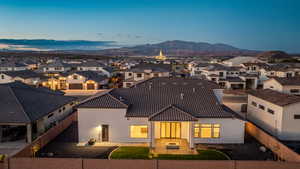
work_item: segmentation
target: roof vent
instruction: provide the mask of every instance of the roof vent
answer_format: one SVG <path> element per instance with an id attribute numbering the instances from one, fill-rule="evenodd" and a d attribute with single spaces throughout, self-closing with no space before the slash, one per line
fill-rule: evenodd
<path id="1" fill-rule="evenodd" d="M 184 98 L 184 93 L 181 93 L 180 95 L 180 99 L 183 100 Z"/>

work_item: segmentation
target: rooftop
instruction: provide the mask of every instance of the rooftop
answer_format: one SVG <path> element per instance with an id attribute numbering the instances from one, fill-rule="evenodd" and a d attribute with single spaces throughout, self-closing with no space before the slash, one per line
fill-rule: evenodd
<path id="1" fill-rule="evenodd" d="M 282 93 L 269 89 L 264 89 L 262 90 L 252 90 L 248 92 L 250 96 L 251 95 L 254 96 L 272 103 L 279 106 L 285 106 L 291 104 L 300 102 L 300 96 L 290 95 Z"/>
<path id="2" fill-rule="evenodd" d="M 60 93 L 48 90 L 44 88 L 37 88 L 24 84 L 20 82 L 14 82 L 12 83 L 4 84 L 0 84 L 0 95 L 6 97 L 0 97 L 0 105 L 1 109 L 0 116 L 0 123 L 29 123 L 37 120 L 52 112 L 61 107 L 77 99 L 73 97 L 64 96 Z"/>
<path id="3" fill-rule="evenodd" d="M 127 108 L 126 117 L 149 117 L 161 119 L 161 115 L 168 119 L 173 112 L 186 112 L 179 116 L 185 119 L 189 117 L 198 118 L 231 118 L 236 116 L 230 112 L 225 111 L 215 95 L 213 89 L 218 89 L 219 86 L 209 81 L 197 79 L 169 78 L 152 78 L 136 85 L 130 88 L 124 88 L 114 89 L 100 96 L 97 96 L 87 100 L 80 105 L 79 108 L 93 107 L 94 108 Z M 163 114 L 156 114 L 161 113 Z"/>

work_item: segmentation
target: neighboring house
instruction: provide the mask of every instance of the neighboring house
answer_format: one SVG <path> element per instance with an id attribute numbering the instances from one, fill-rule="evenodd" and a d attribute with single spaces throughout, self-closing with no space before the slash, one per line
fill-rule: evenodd
<path id="1" fill-rule="evenodd" d="M 289 77 L 291 78 L 283 77 L 273 77 L 268 80 L 264 81 L 263 86 L 264 89 L 269 89 L 284 93 L 289 94 L 299 95 L 300 93 L 300 77 Z"/>
<path id="2" fill-rule="evenodd" d="M 91 97 L 78 106 L 78 119 L 79 141 L 86 142 L 91 139 L 95 139 L 99 142 L 120 143 L 147 143 L 154 149 L 161 141 L 165 141 L 167 146 L 168 141 L 177 145 L 181 141 L 187 143 L 188 148 L 194 148 L 196 144 L 202 143 L 223 144 L 236 144 L 244 143 L 244 121 L 232 111 L 220 103 L 222 95 L 222 90 L 215 84 L 206 80 L 174 78 L 153 78 L 138 84 L 135 87 L 114 89 L 108 92 Z"/>
<path id="3" fill-rule="evenodd" d="M 65 72 L 71 70 L 71 66 L 68 64 L 64 63 L 60 60 L 56 60 L 46 65 L 41 66 L 41 68 L 42 72 L 47 73 L 54 73 Z"/>
<path id="4" fill-rule="evenodd" d="M 210 64 L 205 67 L 203 67 L 201 71 L 201 75 L 205 76 L 206 79 L 213 81 L 217 83 L 222 87 L 228 89 L 255 89 L 257 88 L 258 78 L 256 75 L 250 74 L 243 72 L 242 73 L 241 67 L 230 67 L 218 64 Z"/>
<path id="5" fill-rule="evenodd" d="M 0 71 L 17 71 L 26 70 L 27 68 L 27 66 L 25 64 L 12 61 L 8 61 L 0 63 Z"/>
<path id="6" fill-rule="evenodd" d="M 171 65 L 167 64 L 140 64 L 130 69 L 125 71 L 125 78 L 123 84 L 123 88 L 127 88 L 132 86 L 142 81 L 155 77 L 169 77 L 172 69 Z"/>
<path id="7" fill-rule="evenodd" d="M 78 65 L 77 66 L 77 70 L 80 71 L 96 71 L 102 74 L 108 76 L 106 77 L 110 77 L 113 71 L 113 69 L 109 67 L 108 67 L 105 65 L 96 61 L 86 61 L 88 62 L 84 62 Z"/>
<path id="8" fill-rule="evenodd" d="M 109 78 L 106 76 L 94 71 L 80 71 L 72 73 L 66 77 L 66 89 L 69 90 L 97 90 L 101 88 L 103 86 L 108 84 L 108 82 Z"/>
<path id="9" fill-rule="evenodd" d="M 241 64 L 250 62 L 252 63 L 263 62 L 255 57 L 237 56 L 239 57 L 236 57 L 223 61 L 223 64 L 229 66 L 240 66 Z"/>
<path id="10" fill-rule="evenodd" d="M 192 77 L 200 77 L 204 74 L 202 74 L 203 69 L 207 68 L 210 64 L 208 63 L 199 63 L 195 65 L 189 65 L 190 73 Z"/>
<path id="11" fill-rule="evenodd" d="M 16 81 L 20 81 L 26 84 L 31 85 L 36 85 L 40 83 L 41 79 L 42 76 L 39 74 L 33 71 L 29 70 L 24 70 L 20 71 L 16 71 L 0 72 L 0 83 L 10 83 Z"/>
<path id="12" fill-rule="evenodd" d="M 45 87 L 49 88 L 53 90 L 65 90 L 67 89 L 66 80 L 67 76 L 69 75 L 68 73 L 60 72 L 58 73 L 56 73 L 52 75 L 48 75 L 47 77 L 42 80 L 42 86 Z"/>
<path id="13" fill-rule="evenodd" d="M 250 91 L 248 95 L 248 107 L 247 118 L 258 126 L 262 128 L 279 139 L 283 140 L 300 141 L 300 111 L 299 113 L 300 105 L 300 97 L 298 96 L 285 94 L 280 92 L 268 89 L 263 89 L 265 90 Z"/>
<path id="14" fill-rule="evenodd" d="M 261 69 L 268 67 L 268 64 L 264 63 L 242 63 L 241 66 L 244 70 L 244 72 L 252 74 L 257 74 L 258 76 L 260 72 L 260 68 Z"/>
<path id="15" fill-rule="evenodd" d="M 72 112 L 72 108 L 74 104 L 75 98 L 71 97 L 64 96 L 60 93 L 55 92 L 48 89 L 42 88 L 35 88 L 20 82 L 14 82 L 12 83 L 4 84 L 0 84 L 0 105 L 1 109 L 0 118 L 0 142 L 12 141 L 19 140 L 25 140 L 30 143 L 35 138 L 43 133 L 49 128 L 67 116 Z"/>
<path id="16" fill-rule="evenodd" d="M 260 81 L 262 82 L 270 78 L 271 77 L 292 77 L 296 76 L 296 72 L 295 69 L 297 69 L 289 66 L 290 65 L 284 64 L 276 64 L 272 65 L 268 65 L 267 67 L 262 67 L 264 68 L 260 69 Z"/>

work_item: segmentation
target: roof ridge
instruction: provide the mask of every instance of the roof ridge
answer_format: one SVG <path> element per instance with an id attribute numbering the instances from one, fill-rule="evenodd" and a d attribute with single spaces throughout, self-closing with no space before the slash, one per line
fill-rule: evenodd
<path id="1" fill-rule="evenodd" d="M 111 91 L 115 89 L 109 89 L 111 90 L 101 93 L 96 93 L 96 94 L 92 96 L 87 98 L 80 103 L 79 102 L 78 106 L 89 101 L 96 99 L 103 96 L 107 94 Z M 100 95 L 97 95 L 98 94 Z"/>
<path id="2" fill-rule="evenodd" d="M 169 105 L 161 109 L 155 113 L 154 113 L 148 117 L 149 119 L 161 113 L 169 108 L 173 108 L 177 110 L 190 116 L 194 118 L 196 118 L 196 117 L 189 113 L 184 111 L 185 110 L 183 110 L 179 108 L 173 104 L 169 104 Z"/>
<path id="3" fill-rule="evenodd" d="M 31 122 L 31 120 L 28 115 L 25 111 L 23 107 L 23 106 L 19 100 L 16 96 L 15 93 L 11 88 L 11 86 L 8 86 L 10 92 L 12 93 L 16 100 L 18 104 L 19 105 L 20 105 L 22 111 L 29 122 Z"/>
<path id="4" fill-rule="evenodd" d="M 126 107 L 127 107 L 129 106 L 118 99 L 116 98 L 111 94 L 109 93 L 111 92 L 106 93 L 111 97 L 118 102 L 122 104 Z"/>

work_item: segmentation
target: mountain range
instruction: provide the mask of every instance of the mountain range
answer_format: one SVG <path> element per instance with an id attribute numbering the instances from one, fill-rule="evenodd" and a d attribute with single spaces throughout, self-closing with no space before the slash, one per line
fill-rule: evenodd
<path id="1" fill-rule="evenodd" d="M 260 51 L 241 49 L 237 48 L 230 45 L 218 43 L 217 44 L 213 44 L 201 42 L 192 42 L 175 40 L 173 41 L 167 41 L 160 43 L 155 44 L 151 44 L 139 45 L 131 47 L 126 47 L 106 49 L 95 51 L 84 51 L 92 54 L 96 54 L 108 56 L 155 56 L 159 54 L 161 49 L 165 55 L 170 56 L 214 56 L 237 55 L 256 55 Z M 68 51 L 71 52 L 73 51 Z"/>
<path id="2" fill-rule="evenodd" d="M 242 49 L 237 48 L 230 45 L 220 43 L 214 44 L 207 43 L 203 42 L 195 42 L 176 40 L 170 41 L 166 41 L 161 43 L 140 45 L 127 47 L 120 47 L 116 42 L 112 41 L 82 41 L 84 40 L 68 41 L 51 40 L 41 39 L 31 40 L 21 39 L 0 39 L 0 49 L 4 50 L 13 51 L 36 51 L 44 53 L 74 53 L 95 55 L 110 56 L 153 56 L 158 55 L 161 49 L 165 55 L 170 56 L 215 56 L 238 55 L 256 55 L 258 51 Z"/>

